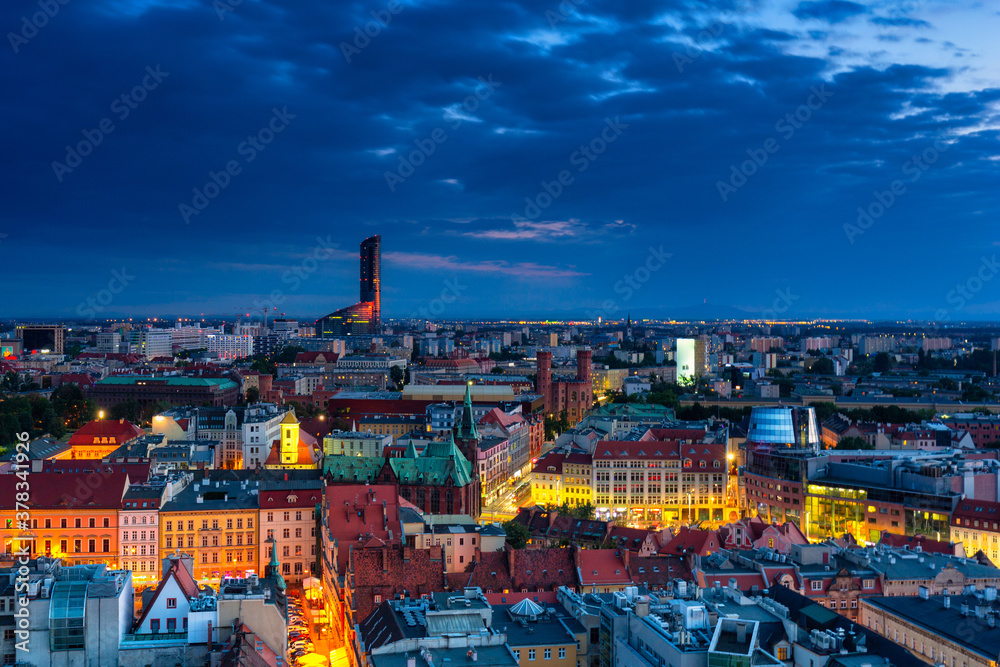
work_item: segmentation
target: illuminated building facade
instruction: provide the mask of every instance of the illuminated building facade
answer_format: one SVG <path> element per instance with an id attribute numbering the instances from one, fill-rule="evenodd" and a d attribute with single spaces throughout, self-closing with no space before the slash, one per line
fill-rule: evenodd
<path id="1" fill-rule="evenodd" d="M 217 581 L 226 577 L 242 577 L 257 570 L 259 553 L 258 534 L 258 521 L 259 507 L 258 494 L 260 482 L 198 479 L 194 481 L 161 506 L 159 520 L 159 556 L 161 560 L 178 551 L 192 555 L 194 562 L 194 577 L 200 582 Z"/>
<path id="2" fill-rule="evenodd" d="M 337 338 L 349 335 L 361 336 L 368 335 L 377 335 L 380 331 L 381 304 L 380 299 L 381 273 L 381 237 L 377 235 L 364 240 L 360 247 L 360 286 L 359 303 L 333 312 L 316 321 L 316 336 L 323 338 Z"/>
<path id="3" fill-rule="evenodd" d="M 62 558 L 65 565 L 104 563 L 113 570 L 119 567 L 118 517 L 124 495 L 129 486 L 128 473 L 104 471 L 83 475 L 69 475 L 59 472 L 30 472 L 30 495 L 16 487 L 22 480 L 15 474 L 0 475 L 0 543 L 5 554 L 18 553 L 21 548 L 28 549 L 30 557 L 47 556 Z M 16 515 L 23 513 L 26 504 L 29 518 L 24 520 Z M 29 496 L 27 500 L 18 497 L 19 492 Z"/>
<path id="4" fill-rule="evenodd" d="M 603 520 L 626 515 L 629 522 L 682 522 L 699 521 L 718 523 L 736 518 L 726 516 L 728 471 L 725 443 L 700 443 L 684 444 L 674 441 L 601 441 L 596 444 L 592 464 L 592 486 L 597 518 Z"/>
<path id="5" fill-rule="evenodd" d="M 754 407 L 747 439 L 747 462 L 742 481 L 741 506 L 749 514 L 755 514 L 769 522 L 796 522 L 811 541 L 850 533 L 860 542 L 878 542 L 882 532 L 904 535 L 923 535 L 931 539 L 949 541 L 951 534 L 951 516 L 962 495 L 961 490 L 968 484 L 977 489 L 996 486 L 999 465 L 994 461 L 967 461 L 955 452 L 879 451 L 841 452 L 830 450 L 819 451 L 815 418 L 810 408 L 772 407 Z"/>

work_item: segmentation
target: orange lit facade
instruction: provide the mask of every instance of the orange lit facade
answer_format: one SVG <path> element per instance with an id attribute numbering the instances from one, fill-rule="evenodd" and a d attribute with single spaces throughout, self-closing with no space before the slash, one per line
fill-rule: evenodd
<path id="1" fill-rule="evenodd" d="M 73 434 L 69 441 L 71 449 L 58 458 L 86 459 L 99 460 L 109 455 L 122 445 L 133 441 L 144 435 L 144 431 L 132 423 L 125 420 L 99 420 L 89 422 Z"/>
<path id="2" fill-rule="evenodd" d="M 118 517 L 122 499 L 128 487 L 128 476 L 124 473 L 92 473 L 75 475 L 51 473 L 30 473 L 25 481 L 14 475 L 0 475 L 0 543 L 5 554 L 30 553 L 31 557 L 42 555 L 62 558 L 65 565 L 104 563 L 110 568 L 118 568 L 120 551 Z M 28 493 L 27 503 L 20 502 L 18 493 Z"/>

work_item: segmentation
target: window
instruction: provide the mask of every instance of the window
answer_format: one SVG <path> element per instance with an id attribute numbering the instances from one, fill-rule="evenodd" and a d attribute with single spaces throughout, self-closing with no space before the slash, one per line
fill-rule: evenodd
<path id="1" fill-rule="evenodd" d="M 110 519 L 106 517 L 103 520 L 103 527 L 105 528 L 109 528 L 110 526 Z"/>
<path id="2" fill-rule="evenodd" d="M 167 632 L 176 632 L 176 618 L 167 618 L 166 628 Z"/>
<path id="3" fill-rule="evenodd" d="M 545 650 L 544 648 L 544 659 L 549 660 L 551 659 L 551 649 L 546 648 Z"/>
<path id="4" fill-rule="evenodd" d="M 160 628 L 160 623 L 159 619 L 151 619 L 150 624 L 150 628 L 153 633 L 158 632 Z"/>
<path id="5" fill-rule="evenodd" d="M 518 649 L 513 649 L 513 652 L 516 660 L 519 661 L 520 659 L 520 650 Z"/>
<path id="6" fill-rule="evenodd" d="M 110 541 L 107 537 L 102 540 L 102 551 L 107 554 L 110 550 Z"/>
<path id="7" fill-rule="evenodd" d="M 80 518 L 76 518 L 75 521 L 75 527 L 77 528 L 81 528 L 82 525 L 81 520 Z"/>
<path id="8" fill-rule="evenodd" d="M 776 647 L 776 653 L 775 657 L 780 661 L 784 661 L 788 660 L 788 647 Z"/>
<path id="9" fill-rule="evenodd" d="M 166 607 L 169 609 L 176 609 L 177 605 L 177 601 L 176 598 L 167 598 L 166 603 Z"/>
<path id="10" fill-rule="evenodd" d="M 811 583 L 811 590 L 817 591 L 822 590 L 822 580 L 812 580 Z"/>
<path id="11" fill-rule="evenodd" d="M 565 659 L 566 657 L 566 649 L 564 648 L 559 648 L 558 655 L 559 659 Z"/>
<path id="12" fill-rule="evenodd" d="M 536 658 L 536 653 L 535 649 L 529 649 L 529 655 L 528 659 L 533 662 Z"/>
<path id="13" fill-rule="evenodd" d="M 873 589 L 874 587 L 874 580 L 870 579 L 867 579 L 863 580 L 863 588 L 867 590 Z"/>
<path id="14" fill-rule="evenodd" d="M 171 531 L 172 531 L 173 522 L 171 521 L 167 521 L 166 524 L 166 531 L 170 532 Z"/>
<path id="15" fill-rule="evenodd" d="M 380 604 L 382 600 L 382 599 L 381 595 L 375 594 L 373 600 L 375 604 Z"/>

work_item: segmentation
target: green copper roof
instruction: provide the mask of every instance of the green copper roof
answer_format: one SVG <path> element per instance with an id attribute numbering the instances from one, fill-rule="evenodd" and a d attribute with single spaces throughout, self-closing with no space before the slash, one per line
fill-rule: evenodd
<path id="1" fill-rule="evenodd" d="M 415 449 L 408 448 L 405 457 L 388 459 L 389 464 L 401 483 L 416 485 L 442 485 L 450 478 L 454 486 L 460 487 L 473 483 L 473 466 L 457 447 L 452 437 L 448 440 L 429 443 L 421 456 L 417 456 Z M 329 474 L 334 482 L 363 483 L 372 484 L 387 460 L 381 457 L 327 456 L 324 460 L 324 474 Z"/>
<path id="2" fill-rule="evenodd" d="M 207 387 L 216 385 L 224 388 L 235 387 L 235 383 L 231 380 L 224 378 L 167 377 L 137 376 L 111 376 L 98 381 L 97 385 L 134 385 L 149 382 L 171 386 L 196 386 Z"/>

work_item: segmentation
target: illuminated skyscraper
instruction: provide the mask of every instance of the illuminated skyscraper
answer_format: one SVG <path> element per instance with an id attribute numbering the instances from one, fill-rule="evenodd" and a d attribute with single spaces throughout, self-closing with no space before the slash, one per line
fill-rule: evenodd
<path id="1" fill-rule="evenodd" d="M 323 338 L 340 337 L 350 335 L 377 335 L 380 331 L 380 313 L 381 236 L 376 235 L 364 240 L 360 247 L 360 292 L 359 303 L 336 311 L 316 321 L 317 336 Z"/>
<path id="2" fill-rule="evenodd" d="M 381 238 L 378 234 L 364 240 L 360 247 L 360 302 L 369 302 L 373 304 L 372 313 L 374 329 L 373 334 L 378 333 L 380 328 L 380 300 Z"/>

